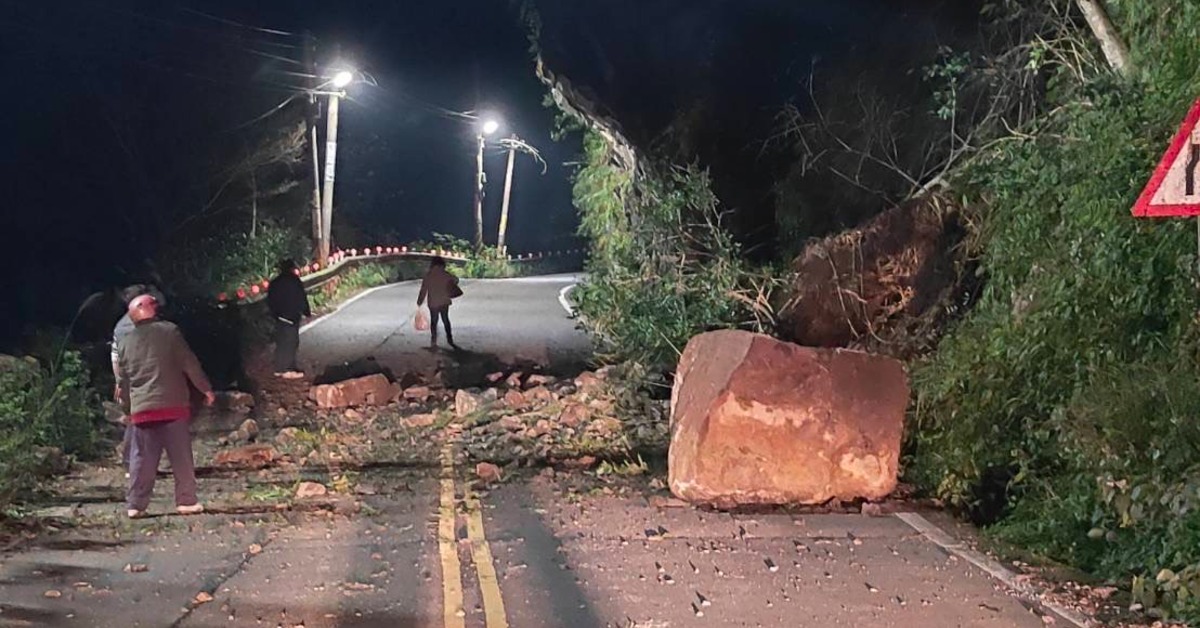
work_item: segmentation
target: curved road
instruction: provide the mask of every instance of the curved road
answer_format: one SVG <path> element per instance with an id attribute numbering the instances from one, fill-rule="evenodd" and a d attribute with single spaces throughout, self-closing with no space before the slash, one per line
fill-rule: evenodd
<path id="1" fill-rule="evenodd" d="M 534 364 L 551 373 L 568 374 L 583 369 L 590 354 L 590 343 L 560 302 L 560 294 L 579 279 L 575 275 L 560 275 L 528 278 L 462 281 L 464 295 L 454 302 L 450 315 L 459 352 L 447 348 L 443 331 L 441 351 L 429 351 L 429 332 L 418 332 L 411 326 L 420 282 L 405 282 L 374 289 L 345 304 L 336 312 L 306 325 L 302 331 L 300 362 L 307 371 L 318 374 L 317 381 L 342 379 L 347 376 L 386 369 L 396 376 L 415 371 L 428 372 L 441 370 L 448 384 L 475 384 L 487 373 L 499 370 L 501 364 Z"/>

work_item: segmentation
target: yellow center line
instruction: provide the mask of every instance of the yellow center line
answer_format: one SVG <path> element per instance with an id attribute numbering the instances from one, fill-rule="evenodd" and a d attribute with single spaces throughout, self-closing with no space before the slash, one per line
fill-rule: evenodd
<path id="1" fill-rule="evenodd" d="M 468 491 L 464 498 L 467 515 L 467 531 L 472 549 L 472 557 L 480 585 L 487 628 L 508 628 L 506 614 L 492 555 L 485 534 L 479 500 L 473 492 Z"/>
<path id="2" fill-rule="evenodd" d="M 438 539 L 442 570 L 444 619 L 444 628 L 463 628 L 465 624 L 465 613 L 463 607 L 463 594 L 461 572 L 457 546 L 455 500 L 453 453 L 453 444 L 448 440 L 441 452 L 442 471 L 439 513 Z"/>

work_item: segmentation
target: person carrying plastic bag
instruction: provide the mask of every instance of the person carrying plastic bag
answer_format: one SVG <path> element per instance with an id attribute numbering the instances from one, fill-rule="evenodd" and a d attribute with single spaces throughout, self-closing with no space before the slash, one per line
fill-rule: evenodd
<path id="1" fill-rule="evenodd" d="M 427 328 L 431 333 L 430 347 L 434 350 L 438 349 L 439 319 L 444 325 L 448 344 L 455 349 L 459 348 L 454 342 L 452 328 L 449 316 L 449 310 L 453 299 L 463 294 L 459 284 L 459 279 L 448 271 L 444 259 L 437 257 L 431 261 L 430 266 L 422 282 L 417 300 L 418 310 L 414 318 L 414 327 L 422 331 Z M 427 319 L 420 307 L 428 302 L 429 315 Z"/>

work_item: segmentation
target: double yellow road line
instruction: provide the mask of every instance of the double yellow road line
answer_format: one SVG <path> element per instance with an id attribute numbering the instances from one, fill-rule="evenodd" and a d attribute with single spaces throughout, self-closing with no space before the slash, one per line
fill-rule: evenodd
<path id="1" fill-rule="evenodd" d="M 453 439 L 448 439 L 441 452 L 441 466 L 438 538 L 442 569 L 444 624 L 445 628 L 463 628 L 465 624 L 465 611 L 463 607 L 463 587 L 456 529 L 457 517 L 457 502 L 455 493 Z M 478 497 L 468 487 L 464 486 L 463 504 L 468 538 L 471 548 L 471 557 L 478 578 L 487 628 L 508 628 L 507 618 L 491 551 L 486 538 Z"/>

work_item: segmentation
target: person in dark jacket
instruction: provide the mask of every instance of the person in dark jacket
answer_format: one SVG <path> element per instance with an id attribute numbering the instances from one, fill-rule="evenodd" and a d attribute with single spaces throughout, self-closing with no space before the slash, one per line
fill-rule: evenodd
<path id="1" fill-rule="evenodd" d="M 449 311 L 452 300 L 462 294 L 458 278 L 446 270 L 446 265 L 444 259 L 438 257 L 433 259 L 420 287 L 417 303 L 418 308 L 427 301 L 430 314 L 431 349 L 438 349 L 438 324 L 440 318 L 444 324 L 448 343 L 452 348 L 459 349 L 454 341 L 451 323 L 449 317 Z"/>
<path id="2" fill-rule="evenodd" d="M 128 515 L 132 518 L 143 517 L 149 504 L 156 478 L 159 461 L 165 449 L 171 463 L 175 484 L 176 511 L 182 514 L 196 514 L 204 511 L 197 498 L 194 464 L 191 446 L 191 386 L 203 393 L 206 405 L 212 405 L 216 399 L 213 390 L 196 357 L 175 325 L 157 318 L 158 301 L 151 295 L 142 295 L 131 301 L 128 312 L 135 327 L 122 338 L 118 347 L 120 378 L 118 384 L 123 408 L 134 428 L 129 466 L 130 480 L 127 496 Z"/>
<path id="3" fill-rule="evenodd" d="M 304 377 L 297 364 L 300 325 L 304 317 L 311 317 L 311 309 L 307 294 L 297 272 L 296 263 L 290 259 L 284 259 L 278 265 L 279 273 L 270 283 L 268 288 L 267 303 L 276 324 L 274 364 L 275 375 L 289 379 L 296 379 Z"/>

